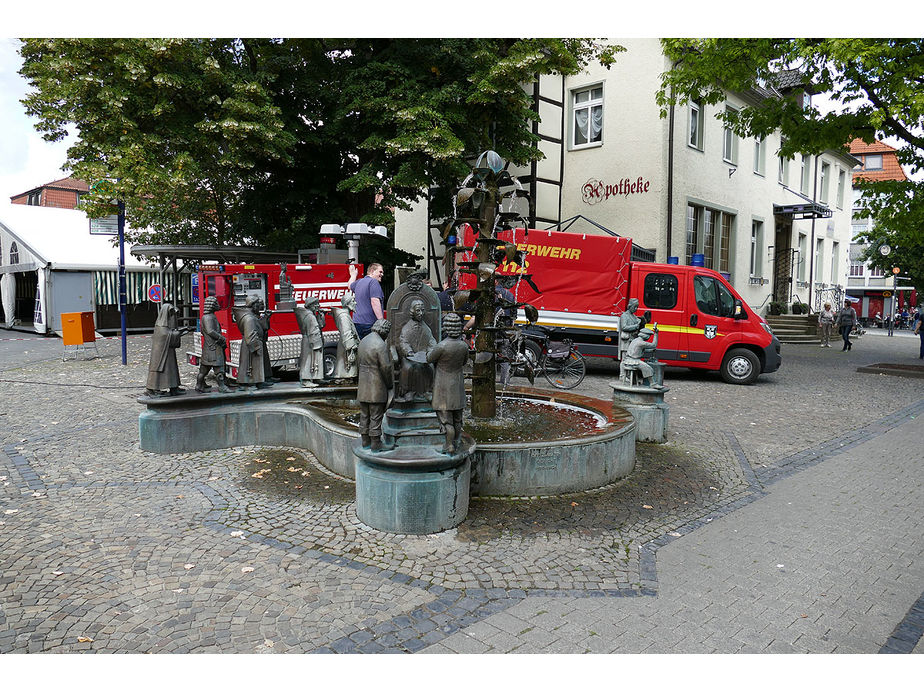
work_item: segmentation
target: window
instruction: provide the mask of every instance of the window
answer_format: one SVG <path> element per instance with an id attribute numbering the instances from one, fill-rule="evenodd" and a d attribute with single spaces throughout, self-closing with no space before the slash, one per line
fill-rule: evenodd
<path id="1" fill-rule="evenodd" d="M 837 208 L 843 209 L 845 188 L 845 182 L 846 178 L 845 171 L 839 168 L 838 171 L 838 183 L 836 203 Z"/>
<path id="2" fill-rule="evenodd" d="M 737 138 L 730 126 L 726 125 L 724 129 L 723 142 L 723 160 L 732 164 L 737 164 Z M 725 112 L 727 115 L 736 113 L 736 110 L 727 106 Z"/>
<path id="3" fill-rule="evenodd" d="M 572 128 L 573 134 L 572 147 L 577 148 L 602 144 L 603 118 L 603 88 L 601 84 L 593 87 L 573 92 L 573 119 Z"/>
<path id="4" fill-rule="evenodd" d="M 765 175 L 765 157 L 766 139 L 755 139 L 754 152 L 754 172 L 760 175 Z"/>
<path id="5" fill-rule="evenodd" d="M 643 301 L 646 308 L 659 309 L 672 309 L 677 305 L 678 287 L 678 281 L 676 276 L 671 274 L 660 274 L 652 273 L 645 276 L 643 295 Z"/>
<path id="6" fill-rule="evenodd" d="M 694 277 L 694 294 L 697 306 L 702 313 L 722 317 L 734 317 L 734 311 L 735 299 L 725 286 L 714 278 L 699 275 Z"/>
<path id="7" fill-rule="evenodd" d="M 686 247 L 686 263 L 692 264 L 693 254 L 703 254 L 704 266 L 721 272 L 729 272 L 731 240 L 734 224 L 735 215 L 718 210 L 688 203 Z"/>
<path id="8" fill-rule="evenodd" d="M 817 282 L 821 282 L 823 277 L 822 265 L 823 261 L 823 248 L 824 244 L 823 239 L 816 239 L 816 245 L 814 263 L 814 280 Z"/>
<path id="9" fill-rule="evenodd" d="M 803 282 L 806 280 L 806 265 L 805 261 L 807 253 L 807 236 L 800 233 L 798 239 L 799 260 L 798 279 Z"/>
<path id="10" fill-rule="evenodd" d="M 832 251 L 830 275 L 830 284 L 837 284 L 838 282 L 839 249 L 839 243 L 835 241 L 832 245 Z"/>
<path id="11" fill-rule="evenodd" d="M 10 264 L 14 265 L 19 263 L 19 255 L 17 243 L 14 240 L 10 245 L 9 257 L 10 259 Z"/>
<path id="12" fill-rule="evenodd" d="M 828 163 L 822 163 L 820 178 L 820 201 L 827 203 L 829 198 L 830 166 Z"/>
<path id="13" fill-rule="evenodd" d="M 709 209 L 704 209 L 704 224 L 703 247 L 704 261 L 705 267 L 714 268 L 715 227 L 714 222 L 714 215 L 713 211 Z"/>
<path id="14" fill-rule="evenodd" d="M 41 191 L 35 191 L 28 194 L 27 205 L 36 206 L 41 206 Z"/>
<path id="15" fill-rule="evenodd" d="M 867 231 L 868 227 L 867 223 L 865 221 L 861 223 L 853 223 L 851 227 L 852 231 L 852 238 L 856 238 L 858 235 Z"/>
<path id="16" fill-rule="evenodd" d="M 883 161 L 882 154 L 869 154 L 864 156 L 864 170 L 883 170 Z"/>
<path id="17" fill-rule="evenodd" d="M 862 277 L 864 274 L 865 263 L 861 260 L 851 260 L 849 275 L 851 277 Z"/>
<path id="18" fill-rule="evenodd" d="M 699 238 L 699 213 L 701 208 L 692 205 L 688 205 L 688 209 L 686 231 L 686 264 L 691 264 L 693 255 L 698 252 Z"/>
<path id="19" fill-rule="evenodd" d="M 751 278 L 760 276 L 761 267 L 760 266 L 762 238 L 763 232 L 763 221 L 752 221 L 750 253 L 750 266 L 749 270 Z"/>
<path id="20" fill-rule="evenodd" d="M 688 142 L 689 146 L 702 150 L 703 148 L 703 112 L 702 105 L 697 102 L 691 101 L 689 105 L 689 137 Z"/>
<path id="21" fill-rule="evenodd" d="M 808 195 L 810 172 L 810 156 L 803 154 L 801 160 L 801 169 L 800 190 L 804 195 Z"/>
<path id="22" fill-rule="evenodd" d="M 729 273 L 729 253 L 733 216 L 728 214 L 723 213 L 721 216 L 721 229 L 719 237 L 719 258 L 718 271 Z"/>
<path id="23" fill-rule="evenodd" d="M 869 273 L 871 277 L 884 277 L 884 272 L 881 268 L 870 266 L 869 269 Z"/>

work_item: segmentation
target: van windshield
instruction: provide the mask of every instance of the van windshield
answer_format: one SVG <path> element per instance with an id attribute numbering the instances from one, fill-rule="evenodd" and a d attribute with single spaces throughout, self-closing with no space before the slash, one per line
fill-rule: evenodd
<path id="1" fill-rule="evenodd" d="M 729 290 L 719 281 L 711 277 L 696 275 L 694 279 L 694 293 L 697 306 L 700 311 L 707 314 L 722 317 L 734 317 L 735 299 Z"/>

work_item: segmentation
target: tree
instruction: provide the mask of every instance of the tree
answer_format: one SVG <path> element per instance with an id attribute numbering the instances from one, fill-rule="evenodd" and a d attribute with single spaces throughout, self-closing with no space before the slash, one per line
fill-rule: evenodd
<path id="1" fill-rule="evenodd" d="M 68 165 L 76 176 L 92 181 L 105 177 L 117 178 L 133 226 L 153 228 L 152 237 L 132 239 L 151 242 L 252 243 L 287 250 L 314 245 L 320 223 L 361 221 L 376 224 L 392 224 L 394 208 L 406 208 L 431 186 L 442 186 L 448 194 L 434 203 L 449 206 L 450 188 L 469 171 L 466 160 L 491 147 L 518 165 L 542 156 L 528 123 L 538 117 L 523 86 L 539 74 L 576 73 L 592 59 L 611 65 L 620 47 L 576 39 L 31 39 L 22 42 L 23 74 L 36 90 L 23 102 L 48 140 L 60 139 L 71 125 L 79 130 L 80 140 L 69 152 Z M 89 197 L 89 212 L 102 201 Z"/>
<path id="2" fill-rule="evenodd" d="M 876 139 L 893 138 L 901 143 L 897 150 L 898 160 L 914 174 L 924 168 L 924 39 L 778 39 L 664 39 L 661 45 L 674 66 L 664 73 L 657 99 L 662 108 L 696 98 L 712 105 L 726 99 L 725 91 L 764 93 L 761 102 L 723 113 L 723 120 L 741 136 L 763 137 L 779 129 L 784 140 L 779 153 L 791 158 L 795 153 L 818 154 L 827 149 L 842 150 L 856 137 L 870 144 Z M 863 191 L 862 212 L 874 216 L 879 243 L 887 241 L 901 252 L 885 262 L 911 267 L 924 245 L 924 182 L 869 181 L 857 186 Z M 803 105 L 797 97 L 806 87 L 817 93 L 827 93 L 844 108 L 823 115 L 817 107 Z M 904 258 L 905 249 L 918 253 L 915 257 Z"/>

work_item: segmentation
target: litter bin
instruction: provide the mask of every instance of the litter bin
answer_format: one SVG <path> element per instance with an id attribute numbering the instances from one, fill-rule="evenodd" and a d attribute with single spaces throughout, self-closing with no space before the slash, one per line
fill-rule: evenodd
<path id="1" fill-rule="evenodd" d="M 98 356 L 98 350 L 96 344 L 96 335 L 93 317 L 93 312 L 61 313 L 62 333 L 62 339 L 64 347 L 64 355 L 62 360 L 67 360 L 68 354 L 72 352 L 76 359 L 82 346 L 85 350 L 87 344 L 92 344 Z M 69 351 L 68 347 L 74 347 Z"/>

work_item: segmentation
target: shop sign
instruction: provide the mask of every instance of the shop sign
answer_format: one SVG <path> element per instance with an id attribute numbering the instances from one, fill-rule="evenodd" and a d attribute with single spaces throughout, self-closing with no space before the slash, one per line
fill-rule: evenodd
<path id="1" fill-rule="evenodd" d="M 648 193 L 650 186 L 650 181 L 640 176 L 635 179 L 625 178 L 613 183 L 609 183 L 595 179 L 589 179 L 582 187 L 582 197 L 584 202 L 591 205 L 617 197 Z"/>

